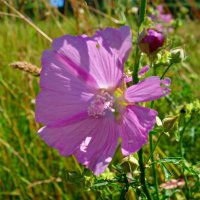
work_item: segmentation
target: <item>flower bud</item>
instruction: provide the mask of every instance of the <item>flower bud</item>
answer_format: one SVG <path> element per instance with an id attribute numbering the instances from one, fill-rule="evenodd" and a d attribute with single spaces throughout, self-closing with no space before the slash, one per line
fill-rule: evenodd
<path id="1" fill-rule="evenodd" d="M 154 29 L 146 29 L 148 30 L 143 30 L 139 37 L 139 47 L 143 53 L 150 54 L 151 54 L 157 51 L 161 47 L 163 46 L 165 38 L 164 37 L 163 33 L 158 31 Z"/>
<path id="2" fill-rule="evenodd" d="M 125 173 L 126 172 L 134 171 L 138 166 L 139 165 L 137 159 L 132 156 L 128 156 L 126 157 L 122 160 L 121 165 Z"/>
<path id="3" fill-rule="evenodd" d="M 179 48 L 178 49 L 174 49 L 170 51 L 171 55 L 171 62 L 174 63 L 179 63 L 183 61 L 184 61 L 185 57 L 185 54 L 183 49 Z"/>
<path id="4" fill-rule="evenodd" d="M 170 132 L 176 129 L 177 123 L 179 116 L 177 115 L 175 116 L 170 116 L 164 119 L 163 120 L 163 126 L 165 130 L 166 131 Z"/>

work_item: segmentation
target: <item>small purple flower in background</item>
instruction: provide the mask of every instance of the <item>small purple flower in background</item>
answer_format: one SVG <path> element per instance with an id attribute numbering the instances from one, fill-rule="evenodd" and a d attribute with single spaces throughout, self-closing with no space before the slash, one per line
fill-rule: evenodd
<path id="1" fill-rule="evenodd" d="M 155 100 L 168 94 L 170 90 L 167 85 L 169 84 L 167 79 L 162 80 L 157 76 L 153 76 L 145 79 L 133 86 L 126 88 L 124 77 L 124 62 L 126 61 L 131 48 L 132 41 L 130 28 L 127 25 L 118 29 L 109 28 L 97 32 L 92 38 L 85 35 L 75 36 L 66 35 L 62 37 L 55 39 L 52 44 L 52 50 L 47 50 L 43 52 L 42 59 L 42 67 L 40 84 L 41 90 L 36 100 L 36 121 L 40 122 L 47 125 L 40 129 L 38 133 L 47 144 L 59 150 L 59 153 L 64 156 L 75 155 L 78 161 L 93 171 L 96 176 L 102 173 L 111 161 L 117 147 L 119 136 L 123 139 L 121 145 L 122 153 L 126 156 L 139 150 L 147 141 L 149 131 L 154 127 L 157 111 L 137 105 L 140 102 L 145 102 Z"/>
<path id="2" fill-rule="evenodd" d="M 144 30 L 140 35 L 138 45 L 139 43 L 139 47 L 143 53 L 150 54 L 154 53 L 155 52 L 160 49 L 163 45 L 165 40 L 165 38 L 162 32 L 160 32 L 154 29 L 146 29 L 148 30 Z"/>
<path id="3" fill-rule="evenodd" d="M 173 26 L 172 28 L 171 24 L 173 20 L 173 17 L 171 13 L 166 14 L 164 11 L 163 6 L 164 5 L 158 5 L 156 8 L 157 11 L 158 9 L 158 15 L 151 14 L 149 17 L 152 18 L 150 19 L 156 23 L 156 27 L 159 31 L 164 32 L 172 32 L 173 30 Z"/>
<path id="4" fill-rule="evenodd" d="M 163 22 L 166 23 L 171 23 L 172 19 L 173 21 L 173 15 L 172 17 L 171 13 L 166 14 L 164 11 L 163 6 L 164 5 L 159 5 L 158 4 L 157 9 L 159 12 L 158 18 Z"/>
<path id="5" fill-rule="evenodd" d="M 185 182 L 183 178 L 179 178 L 181 179 L 176 180 L 178 179 L 170 179 L 170 180 L 166 182 L 161 184 L 160 187 L 165 189 L 168 190 L 175 189 L 181 187 L 183 187 L 185 184 Z"/>

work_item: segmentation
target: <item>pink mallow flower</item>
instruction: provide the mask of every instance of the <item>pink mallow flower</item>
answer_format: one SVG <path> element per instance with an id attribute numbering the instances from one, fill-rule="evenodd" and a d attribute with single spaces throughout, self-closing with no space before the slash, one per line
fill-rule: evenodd
<path id="1" fill-rule="evenodd" d="M 124 79 L 124 63 L 127 59 L 131 46 L 132 41 L 130 28 L 127 25 L 119 29 L 109 28 L 101 31 L 97 31 L 93 37 L 89 37 L 85 35 L 75 36 L 66 35 L 62 37 L 55 39 L 52 44 L 52 50 L 47 50 L 43 52 L 42 59 L 42 67 L 40 84 L 41 90 L 36 100 L 36 121 L 46 125 L 37 132 L 48 145 L 58 149 L 60 154 L 64 156 L 75 155 L 78 161 L 93 171 L 96 176 L 102 173 L 111 161 L 117 147 L 119 138 L 122 138 L 121 148 L 124 156 L 129 155 L 139 150 L 147 141 L 148 137 L 148 132 L 154 127 L 157 111 L 144 107 L 138 105 L 139 102 L 145 102 L 157 99 L 166 95 L 171 91 L 167 86 L 170 83 L 168 79 L 162 80 L 157 76 L 153 76 L 145 79 L 137 84 L 127 88 Z"/>

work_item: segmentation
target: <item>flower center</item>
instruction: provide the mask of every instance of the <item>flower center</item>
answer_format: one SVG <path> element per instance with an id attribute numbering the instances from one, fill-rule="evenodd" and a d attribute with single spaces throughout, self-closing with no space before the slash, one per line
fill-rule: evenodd
<path id="1" fill-rule="evenodd" d="M 125 86 L 122 86 L 118 88 L 111 92 L 107 90 L 102 89 L 98 94 L 96 94 L 94 98 L 91 102 L 88 108 L 88 115 L 92 117 L 98 118 L 106 115 L 106 112 L 110 112 L 114 114 L 114 115 L 118 122 L 120 118 L 120 113 L 122 109 L 128 105 L 128 103 L 124 98 L 124 90 L 126 89 Z"/>
<path id="2" fill-rule="evenodd" d="M 115 109 L 113 108 L 114 104 L 114 99 L 112 95 L 106 91 L 101 91 L 100 93 L 96 95 L 92 102 L 90 104 L 88 108 L 88 115 L 93 117 L 97 118 L 106 114 L 106 111 L 115 112 Z"/>

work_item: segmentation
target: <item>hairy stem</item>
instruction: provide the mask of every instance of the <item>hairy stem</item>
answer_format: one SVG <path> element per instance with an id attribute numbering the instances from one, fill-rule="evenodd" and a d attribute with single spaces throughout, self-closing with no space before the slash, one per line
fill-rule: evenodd
<path id="1" fill-rule="evenodd" d="M 139 48 L 137 44 L 135 52 L 135 61 L 133 73 L 133 83 L 137 83 L 139 81 L 138 77 L 138 73 L 140 61 L 141 54 Z M 146 13 L 147 0 L 141 0 L 140 9 L 139 17 L 138 30 L 137 29 L 138 36 L 139 38 L 139 31 L 140 27 L 144 21 Z"/>
<path id="2" fill-rule="evenodd" d="M 140 17 L 139 26 L 141 26 L 141 25 L 144 21 L 146 13 L 147 0 L 141 0 L 140 11 Z"/>
<path id="3" fill-rule="evenodd" d="M 153 138 L 153 134 L 151 133 L 149 134 L 150 144 L 150 156 L 152 164 L 152 168 L 154 179 L 154 183 L 156 194 L 157 200 L 159 200 L 159 194 L 158 185 L 158 181 L 156 169 L 154 155 L 154 147 Z"/>
<path id="4" fill-rule="evenodd" d="M 139 165 L 141 174 L 140 175 L 140 181 L 144 192 L 148 200 L 151 200 L 152 199 L 148 189 L 145 177 L 145 168 L 143 158 L 143 150 L 142 148 L 138 151 Z"/>
<path id="5" fill-rule="evenodd" d="M 141 174 L 140 175 L 140 180 L 143 190 L 145 193 L 148 200 L 151 200 L 151 198 L 147 185 L 145 178 L 145 168 L 143 160 L 143 150 L 142 148 L 138 151 L 139 165 Z M 140 61 L 140 58 L 141 54 L 138 45 L 136 46 L 135 57 L 135 61 L 133 73 L 133 84 L 135 84 L 139 82 L 138 73 Z M 138 27 L 138 37 L 139 35 L 139 29 L 145 18 L 146 11 L 146 7 L 147 1 L 145 0 L 141 0 L 140 9 L 140 15 Z"/>
<path id="6" fill-rule="evenodd" d="M 144 192 L 148 200 L 150 200 L 152 199 L 148 189 L 145 177 L 145 168 L 143 160 L 143 149 L 141 148 L 138 152 L 139 166 L 141 174 L 140 175 L 140 181 Z M 133 76 L 133 84 L 135 84 L 139 82 L 138 73 L 140 61 L 141 54 L 139 48 L 137 44 L 135 54 L 135 61 L 133 73 L 132 78 Z M 145 18 L 146 10 L 147 1 L 145 0 L 141 0 L 140 9 L 140 15 L 138 27 L 138 37 L 139 35 L 139 29 Z"/>
<path id="7" fill-rule="evenodd" d="M 135 62 L 134 67 L 133 74 L 132 78 L 133 76 L 133 83 L 135 84 L 139 82 L 138 73 L 139 68 L 140 58 L 141 54 L 140 53 L 138 45 L 136 48 L 135 55 Z"/>
<path id="8" fill-rule="evenodd" d="M 154 149 L 155 151 L 153 139 L 153 135 L 150 131 L 149 137 L 150 147 L 150 156 L 152 164 L 152 168 L 154 180 L 154 184 L 156 193 L 156 196 L 157 200 L 159 200 L 159 194 L 158 185 L 158 181 L 156 169 L 154 155 Z M 153 63 L 151 63 L 151 67 L 153 68 L 153 74 L 155 77 L 157 73 L 156 72 L 156 66 L 153 65 Z M 151 103 L 151 107 L 152 109 L 154 105 L 154 101 L 152 101 Z"/>

